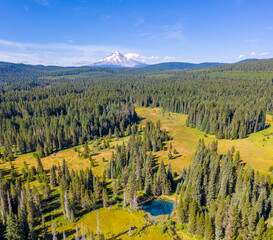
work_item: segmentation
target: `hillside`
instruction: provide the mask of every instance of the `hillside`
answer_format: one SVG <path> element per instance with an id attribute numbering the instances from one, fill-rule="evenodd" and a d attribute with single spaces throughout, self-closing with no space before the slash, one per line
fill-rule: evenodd
<path id="1" fill-rule="evenodd" d="M 2 77 L 0 81 L 0 209 L 0 234 L 16 234 L 17 239 L 56 238 L 75 239 L 78 235 L 95 239 L 180 239 L 205 239 L 224 238 L 231 239 L 247 235 L 254 239 L 272 239 L 273 232 L 270 222 L 273 215 L 272 192 L 272 141 L 273 85 L 272 60 L 256 60 L 241 63 L 190 70 L 144 68 L 140 69 L 68 68 L 33 66 L 2 63 Z M 143 211 L 141 203 L 156 198 L 171 201 L 175 207 L 171 215 L 155 217 Z M 234 221 L 233 215 L 237 219 L 236 232 L 229 230 Z"/>
<path id="2" fill-rule="evenodd" d="M 146 68 L 150 68 L 167 69 L 179 69 L 183 70 L 190 69 L 196 69 L 200 68 L 213 67 L 221 65 L 223 65 L 226 63 L 215 63 L 211 62 L 194 64 L 195 63 L 177 62 L 167 62 L 165 63 L 153 64 L 146 67 Z"/>

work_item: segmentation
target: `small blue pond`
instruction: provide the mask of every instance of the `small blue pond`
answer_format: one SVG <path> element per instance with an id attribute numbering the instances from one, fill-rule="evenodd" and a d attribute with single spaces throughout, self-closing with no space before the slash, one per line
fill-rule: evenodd
<path id="1" fill-rule="evenodd" d="M 168 201 L 160 200 L 154 200 L 141 204 L 142 211 L 143 210 L 149 213 L 153 216 L 164 215 L 169 215 L 172 213 L 173 209 L 173 203 Z"/>

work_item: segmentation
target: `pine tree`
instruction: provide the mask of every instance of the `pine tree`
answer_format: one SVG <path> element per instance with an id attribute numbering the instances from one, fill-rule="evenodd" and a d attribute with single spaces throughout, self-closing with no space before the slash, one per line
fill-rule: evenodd
<path id="1" fill-rule="evenodd" d="M 37 170 L 40 175 L 44 170 L 43 165 L 41 161 L 40 156 L 38 154 L 34 154 L 35 159 L 36 157 L 37 163 Z"/>
<path id="2" fill-rule="evenodd" d="M 53 219 L 52 217 L 52 240 L 57 240 L 57 237 L 54 224 Z"/>
<path id="3" fill-rule="evenodd" d="M 56 187 L 56 174 L 55 167 L 53 164 L 50 170 L 50 183 L 52 187 Z"/>
<path id="4" fill-rule="evenodd" d="M 72 217 L 71 210 L 70 203 L 69 203 L 67 190 L 65 190 L 64 195 L 63 212 L 64 214 L 68 220 L 71 220 L 71 215 Z"/>
<path id="5" fill-rule="evenodd" d="M 7 192 L 7 198 L 8 204 L 9 214 L 13 213 L 12 212 L 12 208 L 10 196 L 8 189 Z"/>
<path id="6" fill-rule="evenodd" d="M 76 226 L 76 239 L 75 237 L 76 240 L 80 240 L 79 231 L 77 223 Z"/>
<path id="7" fill-rule="evenodd" d="M 99 212 L 97 212 L 97 234 L 99 237 L 100 239 L 100 232 L 99 219 Z"/>
<path id="8" fill-rule="evenodd" d="M 227 224 L 225 238 L 228 240 L 236 239 L 236 238 L 238 234 L 238 229 L 240 226 L 240 222 L 239 215 L 238 211 L 237 206 L 231 205 L 229 209 L 228 215 L 228 219 Z"/>
<path id="9" fill-rule="evenodd" d="M 81 226 L 82 236 L 81 240 L 86 240 L 86 235 L 84 230 L 83 223 Z"/>
<path id="10" fill-rule="evenodd" d="M 0 204 L 1 212 L 2 222 L 4 226 L 6 223 L 6 215 L 7 217 L 6 212 L 6 207 L 4 199 L 2 194 L 1 187 L 0 190 Z"/>
<path id="11" fill-rule="evenodd" d="M 196 234 L 200 236 L 200 237 L 204 237 L 204 233 L 205 229 L 204 228 L 205 224 L 205 220 L 203 212 L 201 212 L 198 217 L 196 223 Z"/>
<path id="12" fill-rule="evenodd" d="M 196 228 L 196 222 L 197 208 L 197 204 L 195 198 L 190 204 L 189 221 L 188 229 L 191 234 L 195 234 Z"/>
<path id="13" fill-rule="evenodd" d="M 89 152 L 90 154 L 90 149 L 88 145 L 88 142 L 86 142 L 84 148 L 84 153 L 83 151 L 84 155 L 84 158 L 88 158 Z"/>
<path id="14" fill-rule="evenodd" d="M 138 204 L 137 201 L 137 197 L 136 190 L 134 190 L 133 201 L 132 207 L 133 205 L 132 209 L 133 208 L 136 212 Z"/>
<path id="15" fill-rule="evenodd" d="M 128 234 L 130 238 L 131 236 L 131 221 L 129 225 L 129 229 Z"/>
<path id="16" fill-rule="evenodd" d="M 171 184 L 172 188 L 173 186 L 173 179 L 171 166 L 171 162 L 169 160 L 167 171 L 167 178 Z"/>
<path id="17" fill-rule="evenodd" d="M 209 216 L 210 215 L 206 213 L 205 216 L 205 232 L 204 234 L 205 240 L 214 240 L 214 234 L 212 222 Z"/>
<path id="18" fill-rule="evenodd" d="M 145 172 L 145 184 L 144 189 L 146 194 L 149 195 L 151 194 L 152 190 L 152 157 L 151 152 L 146 161 Z"/>
<path id="19" fill-rule="evenodd" d="M 254 236 L 255 232 L 255 230 L 257 222 L 257 214 L 255 208 L 253 207 L 250 212 L 248 219 L 248 230 L 251 235 Z"/>
<path id="20" fill-rule="evenodd" d="M 89 213 L 90 209 L 90 205 L 89 204 L 90 200 L 89 196 L 88 191 L 89 190 L 85 189 L 84 197 L 82 197 L 82 207 L 85 208 Z"/>
<path id="21" fill-rule="evenodd" d="M 103 202 L 103 206 L 105 209 L 108 205 L 108 196 L 107 191 L 104 187 L 102 194 Z"/>
<path id="22" fill-rule="evenodd" d="M 24 238 L 21 231 L 20 225 L 19 223 L 16 215 L 10 214 L 7 218 L 7 223 L 5 233 L 5 238 L 8 240 L 20 240 Z"/>
<path id="23" fill-rule="evenodd" d="M 98 178 L 95 178 L 94 190 L 97 201 L 100 197 L 101 195 L 101 188 L 102 188 Z"/>
<path id="24" fill-rule="evenodd" d="M 124 188 L 123 199 L 123 207 L 126 207 L 127 205 L 127 192 L 126 188 Z"/>
<path id="25" fill-rule="evenodd" d="M 34 231 L 34 228 L 31 222 L 30 224 L 29 222 L 28 229 L 29 227 L 28 240 L 35 240 L 36 239 Z"/>
<path id="26" fill-rule="evenodd" d="M 63 240 L 67 240 L 67 239 L 64 229 L 63 232 Z"/>
<path id="27" fill-rule="evenodd" d="M 256 228 L 256 233 L 254 239 L 256 240 L 260 240 L 264 239 L 265 226 L 264 217 L 262 216 L 259 221 Z"/>
<path id="28" fill-rule="evenodd" d="M 49 240 L 50 238 L 48 233 L 48 229 L 45 223 L 45 218 L 43 214 L 42 219 L 42 223 L 43 235 L 42 239 L 45 240 Z"/>
<path id="29" fill-rule="evenodd" d="M 223 226 L 224 222 L 225 206 L 224 198 L 222 198 L 221 200 L 220 198 L 220 203 L 219 203 L 217 212 L 215 218 L 215 239 L 218 240 L 222 240 L 224 236 L 224 230 Z"/>

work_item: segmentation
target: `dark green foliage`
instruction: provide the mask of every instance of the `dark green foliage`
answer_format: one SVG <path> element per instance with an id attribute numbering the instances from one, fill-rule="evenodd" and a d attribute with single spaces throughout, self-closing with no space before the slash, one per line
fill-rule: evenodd
<path id="1" fill-rule="evenodd" d="M 254 61 L 193 71 L 168 71 L 140 69 L 136 70 L 99 69 L 83 68 L 78 69 L 16 65 L 6 63 L 0 64 L 0 145 L 5 147 L 6 151 L 2 156 L 5 160 L 11 151 L 22 153 L 36 151 L 40 157 L 46 156 L 65 147 L 83 143 L 97 136 L 104 136 L 114 134 L 116 138 L 135 132 L 133 123 L 138 121 L 132 103 L 141 106 L 161 107 L 168 111 L 189 114 L 187 122 L 189 126 L 198 128 L 205 132 L 214 134 L 219 138 L 226 138 L 230 139 L 246 137 L 250 133 L 258 131 L 265 128 L 265 113 L 273 109 L 272 100 L 272 60 L 264 60 L 262 61 Z M 158 148 L 162 147 L 153 142 L 153 147 Z M 162 76 L 161 72 L 168 73 Z"/>
<path id="2" fill-rule="evenodd" d="M 0 63 L 0 158 L 11 163 L 11 171 L 7 179 L 0 171 L 0 219 L 7 239 L 34 239 L 43 214 L 48 212 L 47 202 L 56 197 L 68 221 L 74 221 L 82 212 L 94 210 L 112 201 L 107 195 L 112 193 L 107 184 L 106 177 L 114 181 L 114 202 L 122 201 L 117 196 L 119 190 L 124 191 L 124 206 L 130 205 L 133 209 L 137 208 L 137 191 L 145 191 L 145 196 L 167 194 L 175 190 L 180 194 L 177 210 L 179 222 L 187 224 L 189 231 L 207 239 L 272 239 L 272 231 L 267 221 L 273 214 L 273 201 L 272 186 L 269 180 L 249 168 L 244 168 L 239 155 L 232 149 L 225 155 L 217 154 L 217 141 L 206 147 L 203 141 L 200 142 L 189 169 L 184 169 L 178 179 L 174 180 L 170 162 L 167 169 L 163 162 L 156 166 L 153 152 L 164 150 L 164 144 L 169 138 L 165 130 L 160 129 L 160 123 L 147 122 L 145 127 L 136 128 L 138 119 L 133 105 L 147 107 L 162 107 L 164 111 L 188 114 L 187 124 L 208 133 L 214 134 L 219 138 L 235 139 L 247 137 L 248 134 L 264 129 L 266 113 L 272 113 L 273 107 L 272 60 L 248 62 L 193 71 L 149 70 L 142 69 L 130 70 L 79 68 L 40 67 Z M 41 158 L 67 147 L 85 144 L 83 154 L 77 150 L 79 155 L 89 159 L 91 166 L 96 166 L 87 143 L 95 138 L 98 148 L 109 148 L 109 141 L 113 141 L 112 134 L 117 139 L 124 136 L 130 136 L 128 142 L 116 146 L 116 151 L 111 157 L 107 170 L 102 176 L 94 176 L 91 169 L 76 171 L 69 169 L 65 161 L 60 165 L 52 167 L 48 177 L 43 168 Z M 17 173 L 12 164 L 16 155 L 27 152 L 36 152 L 37 168 L 24 165 L 21 176 Z M 167 154 L 171 162 L 172 154 L 177 154 L 170 144 Z M 53 219 L 50 239 L 57 239 Z M 39 188 L 31 187 L 27 184 L 36 179 L 40 184 Z M 43 222 L 41 232 L 46 240 L 48 235 L 46 226 Z M 53 195 L 52 191 L 59 193 Z"/>
<path id="3" fill-rule="evenodd" d="M 24 237 L 21 231 L 20 224 L 18 220 L 16 215 L 10 214 L 7 218 L 7 224 L 5 232 L 5 238 L 8 240 L 20 240 Z"/>
<path id="4" fill-rule="evenodd" d="M 188 229 L 190 233 L 195 233 L 206 239 L 225 239 L 264 239 L 270 230 L 265 222 L 271 216 L 273 209 L 271 204 L 269 204 L 271 196 L 272 186 L 268 180 L 256 173 L 250 168 L 245 169 L 240 160 L 239 153 L 234 154 L 236 150 L 232 149 L 225 155 L 219 156 L 215 150 L 218 144 L 215 142 L 206 147 L 203 140 L 200 140 L 191 164 L 184 178 L 182 178 L 179 203 L 178 206 L 178 216 L 181 223 L 188 222 Z M 206 211 L 204 218 L 204 210 Z"/>

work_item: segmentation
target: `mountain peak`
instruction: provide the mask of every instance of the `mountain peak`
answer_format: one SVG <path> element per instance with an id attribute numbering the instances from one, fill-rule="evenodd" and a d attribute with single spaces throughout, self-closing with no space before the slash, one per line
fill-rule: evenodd
<path id="1" fill-rule="evenodd" d="M 119 51 L 115 51 L 112 55 L 121 55 Z"/>
<path id="2" fill-rule="evenodd" d="M 119 51 L 116 51 L 101 61 L 88 66 L 106 67 L 119 67 L 134 68 L 147 66 L 147 64 L 130 59 L 121 54 Z"/>

